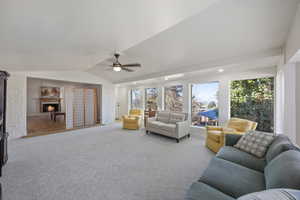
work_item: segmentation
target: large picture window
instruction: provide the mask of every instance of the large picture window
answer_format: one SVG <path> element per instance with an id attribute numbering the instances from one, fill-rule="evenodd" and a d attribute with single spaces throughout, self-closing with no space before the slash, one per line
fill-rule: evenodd
<path id="1" fill-rule="evenodd" d="M 158 107 L 157 105 L 158 97 L 158 89 L 156 88 L 146 88 L 145 91 L 145 104 L 146 104 L 145 108 L 148 110 L 152 110 L 156 111 Z"/>
<path id="2" fill-rule="evenodd" d="M 138 89 L 132 89 L 131 92 L 131 109 L 142 109 L 142 90 Z"/>
<path id="3" fill-rule="evenodd" d="M 182 112 L 183 110 L 183 86 L 181 85 L 177 85 L 175 86 L 165 87 L 165 99 L 164 97 L 165 110 L 169 111 L 178 112 Z"/>
<path id="4" fill-rule="evenodd" d="M 231 117 L 236 117 L 250 120 L 258 123 L 257 130 L 261 131 L 270 132 L 274 132 L 274 77 L 268 78 L 261 78 L 246 80 L 237 80 L 231 82 Z"/>
<path id="5" fill-rule="evenodd" d="M 192 93 L 191 91 L 192 99 L 191 97 L 192 103 L 191 109 L 192 109 L 191 113 L 192 125 L 196 126 L 217 125 L 218 123 L 218 100 L 219 86 L 219 82 L 210 82 L 212 83 L 197 84 L 193 84 L 192 87 Z"/>

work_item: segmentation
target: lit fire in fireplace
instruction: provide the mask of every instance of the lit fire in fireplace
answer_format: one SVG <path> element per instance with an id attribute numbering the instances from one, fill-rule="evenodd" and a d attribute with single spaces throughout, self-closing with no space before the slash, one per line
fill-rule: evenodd
<path id="1" fill-rule="evenodd" d="M 48 106 L 47 108 L 48 112 L 50 112 L 54 111 L 55 107 L 52 106 Z"/>

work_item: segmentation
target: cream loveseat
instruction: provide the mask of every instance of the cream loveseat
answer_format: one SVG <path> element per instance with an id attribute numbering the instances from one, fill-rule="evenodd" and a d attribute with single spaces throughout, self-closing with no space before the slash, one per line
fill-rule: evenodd
<path id="1" fill-rule="evenodd" d="M 187 113 L 179 113 L 164 111 L 158 111 L 156 117 L 148 119 L 145 129 L 147 134 L 152 132 L 158 134 L 172 138 L 177 139 L 175 140 L 179 143 L 180 139 L 184 138 L 185 136 L 190 137 L 189 131 L 190 127 L 187 118 Z"/>

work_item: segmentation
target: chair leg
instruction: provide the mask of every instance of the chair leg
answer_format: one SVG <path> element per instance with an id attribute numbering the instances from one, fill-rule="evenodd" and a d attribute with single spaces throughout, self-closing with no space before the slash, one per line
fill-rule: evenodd
<path id="1" fill-rule="evenodd" d="M 180 141 L 180 139 L 176 139 L 177 143 L 181 142 Z"/>

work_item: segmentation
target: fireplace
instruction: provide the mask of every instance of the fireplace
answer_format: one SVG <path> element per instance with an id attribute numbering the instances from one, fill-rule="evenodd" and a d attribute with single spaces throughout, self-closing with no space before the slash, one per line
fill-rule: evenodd
<path id="1" fill-rule="evenodd" d="M 42 112 L 52 112 L 50 111 L 59 112 L 60 110 L 60 105 L 59 103 L 55 103 L 51 102 L 52 103 L 48 102 L 50 103 L 43 102 L 42 105 Z"/>

